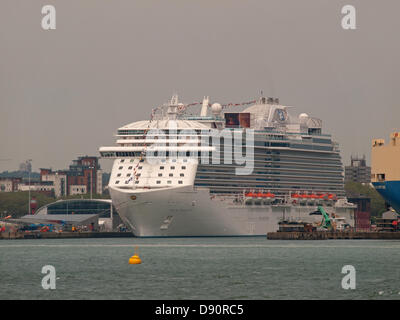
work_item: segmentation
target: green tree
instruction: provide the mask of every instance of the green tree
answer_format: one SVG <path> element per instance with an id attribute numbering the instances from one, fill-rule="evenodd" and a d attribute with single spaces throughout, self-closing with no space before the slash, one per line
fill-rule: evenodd
<path id="1" fill-rule="evenodd" d="M 382 213 L 386 211 L 384 198 L 375 190 L 375 188 L 369 185 L 364 185 L 360 183 L 354 182 L 347 182 L 345 185 L 346 197 L 356 197 L 363 196 L 367 197 L 371 199 L 371 217 L 380 217 Z"/>
<path id="2" fill-rule="evenodd" d="M 0 216 L 10 215 L 14 218 L 18 218 L 29 213 L 28 205 L 29 201 L 29 191 L 21 191 L 19 192 L 8 192 L 0 193 Z M 37 201 L 38 208 L 56 200 L 43 193 L 37 192 L 31 192 L 31 198 L 35 197 Z"/>

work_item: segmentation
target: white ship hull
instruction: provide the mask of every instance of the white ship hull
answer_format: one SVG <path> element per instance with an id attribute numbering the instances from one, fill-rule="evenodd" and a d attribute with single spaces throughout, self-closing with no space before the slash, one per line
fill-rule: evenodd
<path id="1" fill-rule="evenodd" d="M 321 221 L 322 217 L 318 215 L 308 215 L 317 209 L 316 205 L 311 206 L 289 205 L 240 205 L 228 204 L 220 198 L 211 199 L 208 190 L 193 190 L 193 186 L 180 187 L 155 190 L 140 190 L 119 189 L 110 187 L 112 201 L 123 221 L 132 229 L 135 236 L 140 237 L 186 237 L 209 236 L 264 236 L 269 232 L 277 231 L 279 220 L 293 220 L 310 222 Z M 350 225 L 354 225 L 353 207 L 326 207 L 327 212 L 334 212 L 345 218 Z M 132 201 L 131 196 L 136 199 Z"/>
<path id="2" fill-rule="evenodd" d="M 175 94 L 168 105 L 158 109 L 158 115 L 152 113 L 151 121 L 137 121 L 119 128 L 117 132 L 117 146 L 101 147 L 99 152 L 104 158 L 115 159 L 109 182 L 109 188 L 113 203 L 125 224 L 131 227 L 135 235 L 140 237 L 217 236 L 262 236 L 278 230 L 278 223 L 283 220 L 310 222 L 322 222 L 322 215 L 309 215 L 317 209 L 316 200 L 325 203 L 325 211 L 345 219 L 349 225 L 354 226 L 354 206 L 345 203 L 343 183 L 343 168 L 337 144 L 330 136 L 322 133 L 322 121 L 302 113 L 297 117 L 289 113 L 289 108 L 280 104 L 277 99 L 261 97 L 258 101 L 243 104 L 255 104 L 240 112 L 222 112 L 222 106 L 217 103 L 210 105 L 208 98 L 204 97 L 200 116 L 189 115 L 184 111 L 190 106 L 179 103 Z M 293 201 L 304 202 L 308 205 L 293 204 Z"/>

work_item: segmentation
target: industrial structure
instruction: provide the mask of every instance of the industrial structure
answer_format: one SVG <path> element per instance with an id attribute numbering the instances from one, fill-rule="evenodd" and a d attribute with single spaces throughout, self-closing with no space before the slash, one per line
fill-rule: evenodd
<path id="1" fill-rule="evenodd" d="M 386 145 L 384 139 L 375 139 L 372 141 L 371 162 L 371 181 L 375 188 L 383 197 L 388 204 L 400 214 L 400 135 L 400 131 L 391 133 L 389 142 Z"/>
<path id="2" fill-rule="evenodd" d="M 79 230 L 90 231 L 113 231 L 122 223 L 112 204 L 111 199 L 71 199 L 67 200 L 60 200 L 46 205 L 38 209 L 35 214 L 26 215 L 18 219 L 12 219 L 8 220 L 16 223 L 28 225 L 35 224 L 57 225 L 60 227 L 70 229 L 73 227 Z"/>

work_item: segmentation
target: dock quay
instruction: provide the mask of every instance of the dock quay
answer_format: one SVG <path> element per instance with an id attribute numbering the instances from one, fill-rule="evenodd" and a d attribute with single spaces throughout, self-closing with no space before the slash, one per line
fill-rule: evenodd
<path id="1" fill-rule="evenodd" d="M 393 240 L 400 239 L 400 232 L 336 232 L 326 231 L 304 232 L 297 232 L 271 232 L 267 234 L 267 239 L 272 240 L 323 240 L 338 239 L 336 240 L 352 239 L 387 240 Z"/>
<path id="2" fill-rule="evenodd" d="M 131 232 L 2 232 L 0 235 L 0 240 L 26 239 L 55 239 L 78 238 L 116 238 L 135 237 Z"/>

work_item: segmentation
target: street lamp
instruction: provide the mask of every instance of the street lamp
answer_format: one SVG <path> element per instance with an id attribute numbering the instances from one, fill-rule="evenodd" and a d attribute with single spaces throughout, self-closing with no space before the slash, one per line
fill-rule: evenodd
<path id="1" fill-rule="evenodd" d="M 30 214 L 31 213 L 30 208 L 30 197 L 31 199 L 30 190 L 30 171 L 29 167 L 31 168 L 31 166 L 29 166 L 28 168 L 28 193 L 29 197 L 28 202 L 28 214 Z M 32 159 L 28 159 L 27 162 L 31 163 L 32 161 Z"/>

